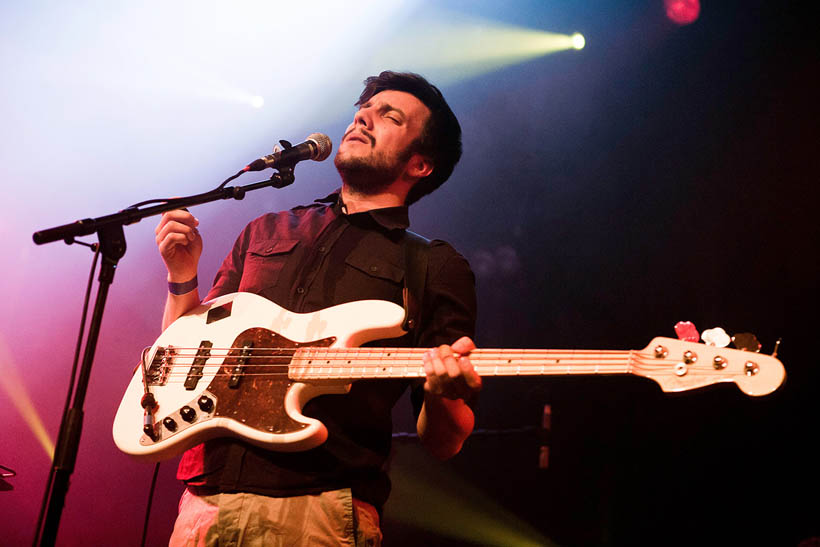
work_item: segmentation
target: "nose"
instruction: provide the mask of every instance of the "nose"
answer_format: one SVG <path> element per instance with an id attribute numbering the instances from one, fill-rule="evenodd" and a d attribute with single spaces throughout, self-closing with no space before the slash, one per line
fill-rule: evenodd
<path id="1" fill-rule="evenodd" d="M 372 129 L 372 113 L 370 108 L 360 108 L 354 116 L 354 125 L 363 125 L 367 129 Z"/>

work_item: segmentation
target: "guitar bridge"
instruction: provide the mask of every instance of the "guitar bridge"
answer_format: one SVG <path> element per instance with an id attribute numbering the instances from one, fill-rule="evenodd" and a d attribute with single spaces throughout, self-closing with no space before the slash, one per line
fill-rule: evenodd
<path id="1" fill-rule="evenodd" d="M 166 385 L 168 378 L 170 369 L 173 364 L 173 359 L 176 354 L 176 350 L 172 346 L 164 347 L 158 347 L 146 374 L 146 381 L 148 386 L 162 386 Z"/>

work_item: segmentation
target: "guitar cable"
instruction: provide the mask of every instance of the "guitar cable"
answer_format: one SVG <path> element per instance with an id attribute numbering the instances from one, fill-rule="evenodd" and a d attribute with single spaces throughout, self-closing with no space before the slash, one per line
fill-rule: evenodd
<path id="1" fill-rule="evenodd" d="M 144 547 L 146 541 L 149 521 L 153 497 L 157 480 L 160 464 L 158 461 L 155 465 L 153 474 L 149 490 L 146 510 L 143 527 L 142 536 L 140 544 L 140 547 Z"/>
<path id="2" fill-rule="evenodd" d="M 86 325 L 91 292 L 101 247 L 97 243 L 90 245 L 78 241 L 74 242 L 90 246 L 94 253 L 91 269 L 88 280 L 81 317 L 81 323 L 76 345 L 72 368 L 70 373 L 68 390 L 60 424 L 64 423 L 69 410 L 76 381 L 79 359 Z M 42 528 L 49 497 L 53 483 L 55 471 L 53 464 L 50 469 L 34 535 L 33 544 L 36 547 L 43 532 Z M 62 445 L 62 424 L 57 441 L 57 447 Z"/>

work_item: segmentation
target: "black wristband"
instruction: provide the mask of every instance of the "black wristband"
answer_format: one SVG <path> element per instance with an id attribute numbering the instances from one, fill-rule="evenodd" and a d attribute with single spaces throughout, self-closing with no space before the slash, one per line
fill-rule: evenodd
<path id="1" fill-rule="evenodd" d="M 183 283 L 168 282 L 168 289 L 170 294 L 177 295 L 183 295 L 188 293 L 192 291 L 198 287 L 198 279 L 196 274 L 193 279 Z"/>

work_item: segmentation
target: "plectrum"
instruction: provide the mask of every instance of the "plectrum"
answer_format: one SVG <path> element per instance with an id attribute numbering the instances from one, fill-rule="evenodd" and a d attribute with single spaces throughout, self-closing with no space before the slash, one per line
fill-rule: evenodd
<path id="1" fill-rule="evenodd" d="M 677 337 L 681 340 L 691 342 L 699 342 L 700 336 L 694 324 L 688 321 L 682 321 L 677 323 L 674 327 Z"/>
<path id="2" fill-rule="evenodd" d="M 731 341 L 731 339 L 724 329 L 719 327 L 704 330 L 702 334 L 702 339 L 705 344 L 718 347 L 725 347 L 729 345 Z"/>
<path id="3" fill-rule="evenodd" d="M 732 341 L 736 348 L 747 351 L 758 352 L 762 346 L 761 345 L 755 335 L 751 333 L 739 333 L 732 336 Z"/>

